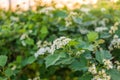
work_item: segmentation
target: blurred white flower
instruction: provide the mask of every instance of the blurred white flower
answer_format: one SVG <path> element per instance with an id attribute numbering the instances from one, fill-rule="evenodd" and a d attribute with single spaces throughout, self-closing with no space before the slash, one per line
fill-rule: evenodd
<path id="1" fill-rule="evenodd" d="M 50 51 L 50 48 L 48 47 L 42 47 L 44 48 L 40 48 L 34 55 L 36 58 L 40 55 L 46 54 L 45 53 Z"/>
<path id="2" fill-rule="evenodd" d="M 46 8 L 42 8 L 39 12 L 39 13 L 43 13 L 47 15 L 50 15 L 50 12 L 55 10 L 55 8 L 51 7 L 44 7 Z"/>
<path id="3" fill-rule="evenodd" d="M 111 80 L 111 77 L 108 75 L 106 73 L 104 69 L 103 69 L 100 71 L 95 75 L 94 76 L 92 80 Z"/>
<path id="4" fill-rule="evenodd" d="M 53 54 L 55 50 L 61 48 L 67 44 L 70 43 L 68 42 L 72 40 L 70 38 L 62 37 L 61 37 L 53 41 L 53 43 L 50 49 L 50 53 L 52 53 Z"/>
<path id="5" fill-rule="evenodd" d="M 120 62 L 119 61 L 115 61 L 117 70 L 120 71 Z"/>
<path id="6" fill-rule="evenodd" d="M 80 9 L 82 12 L 88 13 L 90 10 L 89 8 L 84 8 L 84 7 Z"/>
<path id="7" fill-rule="evenodd" d="M 92 64 L 91 68 L 90 66 L 88 70 L 88 71 L 94 75 L 95 74 L 97 74 L 97 70 L 95 64 Z"/>
<path id="8" fill-rule="evenodd" d="M 111 34 L 115 33 L 118 29 L 119 22 L 117 22 L 112 26 L 111 27 L 109 31 L 110 35 Z"/>
<path id="9" fill-rule="evenodd" d="M 105 8 L 101 8 L 101 12 L 105 12 L 107 10 Z"/>
<path id="10" fill-rule="evenodd" d="M 21 42 L 23 46 L 26 46 L 26 44 L 24 40 L 21 41 Z"/>
<path id="11" fill-rule="evenodd" d="M 113 67 L 113 65 L 111 61 L 106 59 L 104 59 L 103 62 L 104 62 L 104 66 L 108 69 L 112 69 Z"/>
<path id="12" fill-rule="evenodd" d="M 29 36 L 25 33 L 21 35 L 20 40 L 23 40 Z"/>
<path id="13" fill-rule="evenodd" d="M 42 41 L 40 40 L 36 43 L 38 48 L 42 47 L 41 46 Z"/>
<path id="14" fill-rule="evenodd" d="M 113 39 L 110 44 L 109 47 L 108 47 L 110 51 L 114 49 L 115 48 L 116 48 L 120 49 L 120 38 L 116 35 L 114 35 Z"/>
<path id="15" fill-rule="evenodd" d="M 78 56 L 84 53 L 86 51 L 84 50 L 79 50 L 81 51 L 77 51 L 76 55 L 78 55 Z"/>
<path id="16" fill-rule="evenodd" d="M 106 27 L 99 27 L 95 28 L 95 31 L 98 32 L 102 32 L 108 30 L 108 28 Z"/>

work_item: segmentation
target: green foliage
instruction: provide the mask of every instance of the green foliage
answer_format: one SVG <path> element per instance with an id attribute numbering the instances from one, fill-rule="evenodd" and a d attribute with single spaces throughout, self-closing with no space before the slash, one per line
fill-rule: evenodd
<path id="1" fill-rule="evenodd" d="M 85 73 L 83 76 L 78 79 L 79 80 L 91 80 L 92 76 L 91 74 Z"/>
<path id="2" fill-rule="evenodd" d="M 99 63 L 103 63 L 103 60 L 106 59 L 112 59 L 112 55 L 108 52 L 110 51 L 102 50 L 101 51 L 97 51 L 95 54 L 96 59 Z"/>
<path id="3" fill-rule="evenodd" d="M 70 65 L 70 68 L 75 71 L 77 71 L 86 70 L 87 68 L 87 59 L 85 59 L 82 55 L 79 59 L 75 59 Z"/>
<path id="4" fill-rule="evenodd" d="M 108 74 L 111 75 L 112 79 L 113 80 L 119 80 L 120 78 L 120 72 L 119 71 L 115 69 L 112 69 L 108 71 Z"/>
<path id="5" fill-rule="evenodd" d="M 98 37 L 98 33 L 96 32 L 89 32 L 87 35 L 88 39 L 90 42 L 94 42 Z"/>
<path id="6" fill-rule="evenodd" d="M 46 67 L 52 66 L 50 65 L 55 65 L 58 60 L 60 60 L 60 59 L 65 57 L 66 56 L 65 53 L 61 53 L 59 54 L 53 54 L 52 56 L 52 54 L 46 57 L 45 59 L 46 63 L 45 61 Z"/>
<path id="7" fill-rule="evenodd" d="M 0 66 L 3 67 L 4 67 L 7 61 L 7 56 L 4 55 L 0 55 Z"/>
<path id="8" fill-rule="evenodd" d="M 8 77 L 12 76 L 13 75 L 13 71 L 9 68 L 8 67 L 5 71 L 5 75 Z"/>
<path id="9" fill-rule="evenodd" d="M 119 3 L 114 3 L 116 7 L 110 7 L 109 8 L 110 4 L 105 2 L 103 7 L 103 3 L 98 3 L 99 6 L 93 7 L 83 5 L 80 9 L 70 10 L 65 7 L 61 9 L 54 8 L 54 10 L 46 10 L 46 5 L 45 7 L 41 7 L 36 11 L 31 11 L 31 10 L 23 12 L 22 13 L 18 11 L 14 12 L 8 11 L 9 12 L 4 11 L 0 11 L 0 80 L 25 80 L 37 78 L 41 77 L 41 80 L 90 80 L 95 76 L 89 72 L 89 69 L 92 64 L 95 64 L 97 71 L 97 72 L 103 69 L 104 69 L 107 74 L 111 76 L 111 80 L 119 80 L 120 75 L 120 71 L 115 68 L 120 65 L 115 64 L 115 61 L 120 61 L 120 48 L 115 47 L 117 46 L 111 46 L 115 48 L 112 50 L 110 50 L 109 47 L 113 39 L 114 35 L 118 35 L 119 39 L 120 37 L 120 18 L 119 20 L 120 14 L 120 10 L 116 8 L 119 7 Z M 53 54 L 50 53 L 51 47 L 54 43 L 53 41 L 62 36 L 64 36 L 71 39 L 71 41 L 66 44 L 67 41 L 63 43 L 56 43 L 58 44 L 54 46 L 57 47 L 55 46 L 65 45 L 60 48 L 55 48 L 55 50 Z M 104 59 L 109 60 L 113 63 L 113 69 L 106 69 L 103 62 Z M 113 33 L 108 32 L 110 31 L 112 26 L 116 26 L 115 24 L 119 24 L 117 25 L 118 30 Z M 106 30 L 101 31 L 101 27 Z M 35 56 L 36 53 L 39 53 L 39 55 Z M 46 50 L 49 46 L 50 50 Z M 82 8 L 84 9 L 85 7 L 85 12 Z M 86 12 L 87 8 L 89 10 Z M 101 11 L 104 10 L 105 8 L 105 11 Z M 46 12 L 41 12 L 44 11 Z"/>

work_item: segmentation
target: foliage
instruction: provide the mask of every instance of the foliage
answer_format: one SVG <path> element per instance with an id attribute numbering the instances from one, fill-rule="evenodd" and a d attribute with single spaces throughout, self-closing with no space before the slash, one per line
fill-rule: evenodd
<path id="1" fill-rule="evenodd" d="M 116 61 L 120 62 L 120 47 L 120 43 L 114 44 L 114 46 L 109 45 L 111 44 L 113 45 L 112 41 L 115 37 L 115 41 L 116 39 L 115 35 L 117 35 L 117 39 L 119 42 L 120 32 L 120 20 L 119 18 L 120 14 L 120 10 L 113 7 L 113 8 L 105 6 L 101 6 L 100 3 L 98 8 L 82 6 L 80 9 L 72 10 L 71 11 L 65 8 L 64 9 L 48 8 L 43 7 L 39 9 L 37 10 L 39 11 L 31 11 L 31 10 L 24 12 L 18 12 L 20 11 L 15 12 L 7 11 L 9 12 L 1 11 L 0 12 L 0 80 L 41 80 L 89 80 L 100 74 L 92 74 L 89 69 L 93 63 L 94 64 L 95 64 L 97 71 L 98 72 L 102 70 L 103 68 L 106 72 L 106 74 L 111 76 L 111 80 L 119 80 L 120 76 L 120 64 L 114 62 Z M 51 46 L 54 46 L 54 42 L 58 37 L 58 40 L 61 36 L 65 36 L 66 40 L 71 39 L 65 44 L 66 41 L 63 40 L 64 43 L 59 43 L 55 47 L 60 45 L 60 47 L 55 49 L 54 53 L 52 54 L 47 50 L 40 53 L 41 50 L 49 49 L 49 47 L 51 51 Z M 108 66 L 104 60 L 110 60 L 109 65 Z M 119 6 L 119 2 L 115 4 L 115 6 Z M 37 50 L 39 55 L 36 57 Z M 61 44 L 63 45 L 65 46 L 61 46 Z M 106 8 L 101 8 L 104 7 Z"/>

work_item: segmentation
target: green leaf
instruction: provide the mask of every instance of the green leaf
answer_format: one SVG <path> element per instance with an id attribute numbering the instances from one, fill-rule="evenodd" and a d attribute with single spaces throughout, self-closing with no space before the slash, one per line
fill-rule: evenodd
<path id="1" fill-rule="evenodd" d="M 21 63 L 22 59 L 22 56 L 17 56 L 16 60 L 16 64 L 17 62 L 18 64 Z"/>
<path id="2" fill-rule="evenodd" d="M 48 67 L 54 65 L 55 65 L 56 62 L 62 58 L 64 58 L 66 56 L 65 53 L 61 53 L 59 54 L 53 54 L 52 56 L 52 54 L 46 57 L 45 60 L 46 67 Z"/>
<path id="3" fill-rule="evenodd" d="M 100 38 L 106 38 L 106 39 L 111 37 L 111 35 L 107 32 L 108 33 L 102 32 L 104 33 L 100 34 Z"/>
<path id="4" fill-rule="evenodd" d="M 58 17 L 63 18 L 65 18 L 67 16 L 66 11 L 60 10 L 56 10 L 55 14 L 54 12 L 54 17 L 55 15 L 58 19 Z"/>
<path id="5" fill-rule="evenodd" d="M 5 75 L 8 77 L 12 76 L 13 75 L 13 71 L 9 68 L 8 67 L 5 71 Z"/>
<path id="6" fill-rule="evenodd" d="M 7 61 L 7 56 L 3 55 L 0 55 L 0 66 L 4 67 Z"/>
<path id="7" fill-rule="evenodd" d="M 22 61 L 22 66 L 25 66 L 29 64 L 31 64 L 37 59 L 33 56 L 31 56 Z"/>
<path id="8" fill-rule="evenodd" d="M 84 49 L 91 51 L 93 51 L 94 46 L 89 44 L 85 44 L 83 48 Z"/>
<path id="9" fill-rule="evenodd" d="M 1 77 L 0 76 L 0 80 L 7 80 L 7 78 Z"/>
<path id="10" fill-rule="evenodd" d="M 86 50 L 93 51 L 94 47 L 94 46 L 87 42 L 85 42 L 81 40 L 80 40 L 78 45 L 76 46 L 79 48 L 85 49 Z M 76 44 L 75 43 L 75 45 L 76 45 Z"/>
<path id="11" fill-rule="evenodd" d="M 48 31 L 47 27 L 43 26 L 40 31 L 41 35 L 40 33 L 40 38 L 43 39 L 47 36 L 48 32 Z"/>
<path id="12" fill-rule="evenodd" d="M 120 80 L 120 71 L 119 71 L 115 69 L 112 69 L 108 71 L 108 73 L 111 77 L 111 80 Z"/>
<path id="13" fill-rule="evenodd" d="M 78 24 L 82 23 L 82 19 L 78 17 L 72 17 L 74 22 Z"/>
<path id="14" fill-rule="evenodd" d="M 25 40 L 25 44 L 26 43 L 29 45 L 34 45 L 34 40 L 30 38 L 28 38 Z"/>
<path id="15" fill-rule="evenodd" d="M 30 56 L 27 61 L 28 65 L 29 64 L 33 63 L 36 59 L 34 56 Z"/>
<path id="16" fill-rule="evenodd" d="M 40 31 L 42 33 L 40 34 L 44 34 L 48 33 L 48 31 L 47 27 L 43 26 Z"/>
<path id="17" fill-rule="evenodd" d="M 95 57 L 98 62 L 102 64 L 103 63 L 103 59 L 112 59 L 112 55 L 108 52 L 110 51 L 102 50 L 101 51 L 97 51 L 95 54 Z"/>
<path id="18" fill-rule="evenodd" d="M 96 32 L 89 32 L 87 35 L 89 42 L 94 42 L 98 37 L 98 33 Z"/>
<path id="19" fill-rule="evenodd" d="M 93 76 L 91 74 L 85 73 L 84 72 L 83 76 L 78 79 L 79 80 L 91 80 Z"/>
<path id="20" fill-rule="evenodd" d="M 67 65 L 72 63 L 73 62 L 73 58 L 71 57 L 69 58 L 67 57 L 63 59 L 56 62 L 56 65 L 61 65 L 59 64 Z"/>
<path id="21" fill-rule="evenodd" d="M 115 49 L 112 51 L 112 55 L 116 58 L 115 59 L 120 61 L 120 54 L 117 53 L 120 53 L 120 49 Z"/>
<path id="22" fill-rule="evenodd" d="M 76 71 L 86 70 L 87 68 L 87 59 L 84 58 L 84 56 L 81 56 L 79 60 L 77 59 L 74 60 L 69 67 L 73 70 Z"/>

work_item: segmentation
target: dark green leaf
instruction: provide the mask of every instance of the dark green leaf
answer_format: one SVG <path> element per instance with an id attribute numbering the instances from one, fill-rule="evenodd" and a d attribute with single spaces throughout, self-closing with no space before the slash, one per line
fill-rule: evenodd
<path id="1" fill-rule="evenodd" d="M 79 60 L 75 59 L 71 64 L 69 67 L 75 71 L 77 71 L 86 70 L 87 68 L 87 61 L 82 55 Z"/>
<path id="2" fill-rule="evenodd" d="M 96 60 L 100 63 L 102 64 L 103 63 L 103 59 L 112 59 L 112 55 L 108 52 L 110 51 L 102 50 L 101 51 L 97 51 L 95 54 Z"/>
<path id="3" fill-rule="evenodd" d="M 53 54 L 52 56 L 52 54 L 46 57 L 45 60 L 46 67 L 48 67 L 54 65 L 55 65 L 55 63 L 59 60 L 61 59 L 59 58 L 64 58 L 66 56 L 65 53 L 61 53 L 59 54 Z"/>
<path id="4" fill-rule="evenodd" d="M 120 72 L 119 71 L 115 69 L 112 69 L 108 71 L 108 73 L 111 77 L 111 80 L 120 80 Z"/>
<path id="5" fill-rule="evenodd" d="M 4 67 L 7 61 L 7 56 L 3 55 L 0 55 L 0 66 Z"/>
<path id="6" fill-rule="evenodd" d="M 8 77 L 12 76 L 13 75 L 13 71 L 9 68 L 8 67 L 5 71 L 5 75 Z"/>

